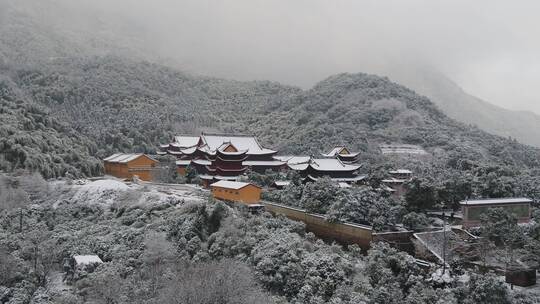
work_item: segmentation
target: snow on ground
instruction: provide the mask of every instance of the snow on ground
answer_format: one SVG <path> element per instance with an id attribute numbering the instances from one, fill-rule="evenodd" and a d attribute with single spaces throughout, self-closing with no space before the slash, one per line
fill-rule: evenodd
<path id="1" fill-rule="evenodd" d="M 112 178 L 105 178 L 97 180 L 80 180 L 74 181 L 70 188 L 70 194 L 66 197 L 67 201 L 89 204 L 100 204 L 109 205 L 116 202 L 132 204 L 157 204 L 166 202 L 172 199 L 179 199 L 186 203 L 193 202 L 198 202 L 206 200 L 205 191 L 195 185 L 165 184 L 149 183 L 145 182 L 138 184 L 127 182 Z M 55 203 L 55 208 L 59 205 Z"/>
<path id="2" fill-rule="evenodd" d="M 120 181 L 109 179 L 103 179 L 105 180 L 100 180 L 88 182 L 78 181 L 74 186 L 73 184 L 73 189 L 76 191 L 72 198 L 75 201 L 84 201 L 89 204 L 102 203 L 108 204 L 112 203 L 117 196 L 118 192 L 126 191 L 130 189 L 126 184 Z"/>
<path id="3" fill-rule="evenodd" d="M 63 281 L 63 273 L 59 271 L 51 271 L 48 276 L 47 279 L 47 284 L 46 286 L 49 291 L 52 295 L 60 295 L 72 292 L 72 288 Z"/>
<path id="4" fill-rule="evenodd" d="M 449 269 L 446 269 L 446 271 L 443 271 L 443 268 L 438 268 L 431 276 L 431 280 L 438 283 L 445 283 L 447 284 L 453 282 L 453 280 L 451 276 L 450 277 L 450 273 Z"/>
<path id="5" fill-rule="evenodd" d="M 107 180 L 99 180 L 88 183 L 80 187 L 80 191 L 84 191 L 99 192 L 107 190 L 126 190 L 130 188 L 124 183 L 120 181 L 105 179 Z"/>

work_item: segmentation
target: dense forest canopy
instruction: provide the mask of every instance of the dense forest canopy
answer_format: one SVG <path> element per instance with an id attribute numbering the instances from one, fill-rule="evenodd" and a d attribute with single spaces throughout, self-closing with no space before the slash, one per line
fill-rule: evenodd
<path id="1" fill-rule="evenodd" d="M 2 115 L 5 122 L 2 126 L 1 165 L 3 170 L 22 168 L 37 170 L 46 177 L 96 175 L 101 169 L 99 159 L 117 151 L 154 153 L 158 143 L 166 143 L 177 133 L 197 133 L 203 130 L 255 134 L 266 145 L 280 150 L 282 154 L 318 155 L 337 144 L 345 144 L 353 150 L 361 151 L 362 171 L 372 176 L 379 176 L 392 167 L 408 167 L 426 182 L 446 188 L 466 183 L 473 185 L 471 191 L 462 191 L 454 198 L 518 195 L 539 197 L 538 180 L 539 150 L 512 140 L 489 134 L 474 127 L 464 125 L 445 116 L 426 98 L 385 78 L 364 74 L 342 74 L 330 77 L 307 91 L 271 82 L 242 82 L 194 76 L 159 65 L 112 56 L 83 58 L 77 57 L 59 59 L 37 65 L 20 67 L 7 64 L 2 66 Z M 404 143 L 420 145 L 431 154 L 427 158 L 399 158 L 382 156 L 377 146 L 388 143 Z"/>

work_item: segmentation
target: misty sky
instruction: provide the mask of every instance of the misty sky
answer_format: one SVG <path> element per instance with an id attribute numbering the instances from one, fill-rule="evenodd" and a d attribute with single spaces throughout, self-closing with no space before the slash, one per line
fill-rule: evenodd
<path id="1" fill-rule="evenodd" d="M 210 0 L 87 0 L 94 5 L 99 5 L 109 13 L 119 14 L 141 24 L 149 31 L 145 37 L 158 56 L 173 58 L 184 70 L 209 75 L 243 80 L 262 79 L 274 80 L 307 88 L 330 75 L 341 72 L 367 72 L 385 74 L 395 66 L 405 68 L 417 66 L 431 66 L 443 72 L 470 93 L 498 105 L 517 110 L 530 110 L 540 113 L 540 51 L 540 1 L 454 0 L 441 1 L 433 0 Z"/>

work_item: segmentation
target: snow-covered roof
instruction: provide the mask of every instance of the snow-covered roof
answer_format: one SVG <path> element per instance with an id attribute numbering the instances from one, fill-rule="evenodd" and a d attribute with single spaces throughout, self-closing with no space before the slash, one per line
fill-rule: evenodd
<path id="1" fill-rule="evenodd" d="M 132 154 L 116 153 L 104 159 L 104 161 L 112 163 L 126 163 L 134 160 L 144 155 L 145 154 Z M 148 156 L 145 156 L 152 160 L 158 162 L 152 158 Z"/>
<path id="2" fill-rule="evenodd" d="M 237 179 L 237 177 L 233 176 L 224 176 L 216 175 L 212 177 L 214 178 L 214 179 L 222 181 L 236 181 Z"/>
<path id="3" fill-rule="evenodd" d="M 213 187 L 217 187 L 231 189 L 237 190 L 245 187 L 249 185 L 252 185 L 258 187 L 258 186 L 248 183 L 244 182 L 230 181 L 225 180 L 221 180 L 217 182 L 210 185 Z"/>
<path id="4" fill-rule="evenodd" d="M 197 148 L 198 147 L 192 147 L 188 148 L 179 150 L 184 154 L 191 154 L 195 152 Z"/>
<path id="5" fill-rule="evenodd" d="M 285 164 L 287 162 L 276 160 L 274 161 L 244 161 L 241 163 L 245 166 L 281 166 Z"/>
<path id="6" fill-rule="evenodd" d="M 341 161 L 339 159 L 335 159 L 331 158 L 332 159 L 312 159 L 309 164 L 314 170 L 321 171 L 353 171 L 357 170 L 361 166 L 355 165 L 345 164 Z"/>
<path id="7" fill-rule="evenodd" d="M 221 145 L 216 151 L 218 151 L 222 154 L 227 155 L 240 155 L 245 154 L 249 151 L 246 149 L 247 150 L 242 150 L 235 147 L 233 144 L 229 143 L 225 143 Z M 235 151 L 226 151 L 228 147 L 232 147 Z"/>
<path id="8" fill-rule="evenodd" d="M 337 146 L 334 148 L 329 152 L 325 154 L 322 155 L 330 157 L 336 156 L 335 155 L 340 153 L 344 148 L 345 150 L 345 147 L 343 146 Z"/>
<path id="9" fill-rule="evenodd" d="M 337 182 L 357 182 L 366 179 L 367 176 L 363 175 L 359 175 L 359 176 L 347 178 L 330 178 L 332 181 Z M 314 181 L 318 180 L 320 178 L 309 175 L 308 174 L 308 178 Z"/>
<path id="10" fill-rule="evenodd" d="M 294 164 L 305 163 L 310 162 L 308 161 L 312 158 L 309 156 L 301 156 L 283 155 L 277 155 L 273 157 L 274 159 L 286 162 L 289 164 Z"/>
<path id="11" fill-rule="evenodd" d="M 176 163 L 176 165 L 182 166 L 186 166 L 190 164 L 191 162 L 191 160 L 177 160 Z"/>
<path id="12" fill-rule="evenodd" d="M 360 152 L 354 153 L 348 153 L 342 154 L 341 152 L 344 150 L 348 151 L 348 149 L 346 147 L 342 146 L 337 146 L 329 152 L 325 154 L 321 154 L 325 157 L 334 157 L 338 155 L 343 156 L 354 157 L 360 154 L 358 153 Z"/>
<path id="13" fill-rule="evenodd" d="M 299 171 L 303 171 L 307 169 L 309 165 L 309 163 L 301 163 L 299 164 L 288 164 L 288 167 L 293 170 Z"/>
<path id="14" fill-rule="evenodd" d="M 199 141 L 199 137 L 197 136 L 186 136 L 183 135 L 179 136 L 175 136 L 174 139 L 175 142 L 171 144 L 177 147 L 186 148 L 197 146 Z"/>
<path id="15" fill-rule="evenodd" d="M 360 166 L 356 165 L 346 164 L 340 160 L 336 158 L 326 158 L 314 159 L 308 156 L 277 156 L 273 158 L 275 158 L 284 161 L 286 161 L 290 169 L 300 171 L 305 171 L 310 165 L 314 170 L 321 171 L 353 171 L 357 170 Z"/>
<path id="16" fill-rule="evenodd" d="M 407 180 L 403 179 L 389 178 L 391 179 L 383 179 L 382 182 L 385 183 L 396 183 L 401 184 L 407 182 Z"/>
<path id="17" fill-rule="evenodd" d="M 388 172 L 391 174 L 410 174 L 414 173 L 410 170 L 406 169 L 398 169 L 396 170 L 392 170 Z"/>
<path id="18" fill-rule="evenodd" d="M 203 142 L 210 150 L 214 151 L 218 149 L 225 143 L 229 143 L 233 145 L 238 151 L 247 150 L 249 154 L 264 154 L 275 153 L 276 151 L 262 147 L 255 137 L 246 135 L 238 135 L 216 134 L 202 134 L 201 138 Z"/>
<path id="19" fill-rule="evenodd" d="M 287 186 L 292 182 L 290 181 L 276 181 L 273 183 L 277 186 L 283 187 Z"/>
<path id="20" fill-rule="evenodd" d="M 196 164 L 203 165 L 211 165 L 211 161 L 203 159 L 198 159 L 191 161 Z"/>
<path id="21" fill-rule="evenodd" d="M 234 176 L 224 176 L 214 175 L 202 174 L 198 177 L 204 180 L 215 180 L 213 179 L 219 180 L 223 180 L 236 181 L 238 177 Z"/>
<path id="22" fill-rule="evenodd" d="M 72 257 L 74 259 L 76 264 L 79 265 L 87 265 L 96 263 L 100 264 L 104 262 L 96 255 L 76 255 Z"/>
<path id="23" fill-rule="evenodd" d="M 357 182 L 363 180 L 364 180 L 368 177 L 365 175 L 360 175 L 355 177 L 349 178 L 332 178 L 332 180 L 340 182 Z"/>
<path id="24" fill-rule="evenodd" d="M 494 205 L 517 204 L 530 203 L 534 202 L 530 199 L 526 198 L 493 198 L 491 199 L 479 199 L 463 201 L 460 202 L 460 205 Z"/>
<path id="25" fill-rule="evenodd" d="M 388 186 L 384 185 L 380 188 L 384 191 L 391 192 L 396 192 L 396 190 L 392 188 L 391 188 Z"/>

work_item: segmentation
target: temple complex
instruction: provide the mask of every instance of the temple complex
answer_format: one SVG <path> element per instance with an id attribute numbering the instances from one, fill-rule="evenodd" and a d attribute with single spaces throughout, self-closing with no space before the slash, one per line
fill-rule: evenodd
<path id="1" fill-rule="evenodd" d="M 277 151 L 263 147 L 255 137 L 247 135 L 240 135 L 203 133 L 199 136 L 176 136 L 173 143 L 160 146 L 161 150 L 160 154 L 169 154 L 177 157 L 177 169 L 180 174 L 185 174 L 185 170 L 189 166 L 196 170 L 200 177 L 207 184 L 220 180 L 236 180 L 238 176 L 244 174 L 248 169 L 256 172 L 263 173 L 267 170 L 279 171 L 286 168 L 286 162 L 273 158 Z"/>

